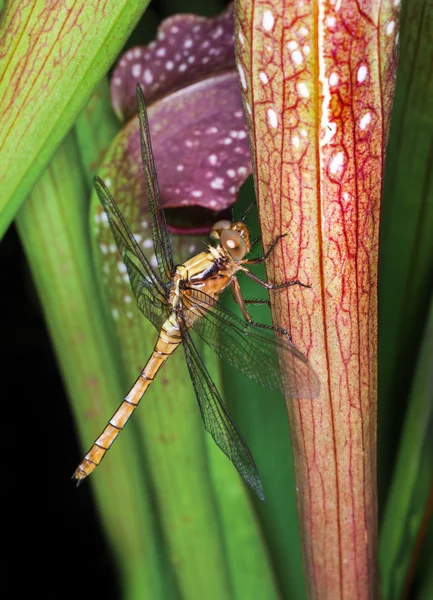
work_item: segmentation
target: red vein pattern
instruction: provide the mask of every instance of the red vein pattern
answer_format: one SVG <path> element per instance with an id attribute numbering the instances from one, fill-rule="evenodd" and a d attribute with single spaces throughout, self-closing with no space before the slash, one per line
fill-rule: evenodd
<path id="1" fill-rule="evenodd" d="M 300 518 L 310 598 L 358 600 L 377 597 L 376 409 L 377 405 L 377 274 L 380 202 L 384 155 L 394 87 L 398 22 L 398 0 L 328 0 L 302 1 L 282 0 L 237 0 L 235 40 L 238 68 L 253 152 L 253 169 L 265 247 L 278 233 L 289 233 L 268 270 L 269 280 L 281 282 L 296 278 L 312 285 L 311 289 L 292 288 L 271 298 L 274 322 L 289 329 L 297 346 L 308 355 L 321 380 L 321 397 L 314 401 L 287 401 L 294 450 Z"/>

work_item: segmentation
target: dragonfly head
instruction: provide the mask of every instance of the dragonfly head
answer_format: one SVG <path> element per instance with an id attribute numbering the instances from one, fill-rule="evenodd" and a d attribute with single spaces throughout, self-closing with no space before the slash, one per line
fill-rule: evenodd
<path id="1" fill-rule="evenodd" d="M 232 222 L 228 220 L 220 220 L 214 224 L 210 234 L 211 238 L 219 242 L 226 254 L 236 261 L 242 260 L 251 249 L 250 236 L 247 226 L 242 221 Z"/>

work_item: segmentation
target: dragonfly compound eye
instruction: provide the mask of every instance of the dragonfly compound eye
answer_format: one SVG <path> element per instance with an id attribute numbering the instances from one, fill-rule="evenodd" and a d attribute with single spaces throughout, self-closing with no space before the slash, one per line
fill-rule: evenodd
<path id="1" fill-rule="evenodd" d="M 216 240 L 220 240 L 221 232 L 224 230 L 230 229 L 232 222 L 226 219 L 223 219 L 218 221 L 214 224 L 210 233 L 211 237 Z"/>
<path id="2" fill-rule="evenodd" d="M 222 246 L 230 254 L 233 259 L 238 261 L 243 259 L 247 251 L 247 246 L 245 241 L 242 236 L 238 233 L 230 229 L 224 229 L 221 233 L 220 237 Z"/>

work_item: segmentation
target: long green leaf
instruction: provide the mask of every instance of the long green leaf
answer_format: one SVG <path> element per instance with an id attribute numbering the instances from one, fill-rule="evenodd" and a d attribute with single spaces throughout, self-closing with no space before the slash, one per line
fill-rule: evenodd
<path id="1" fill-rule="evenodd" d="M 92 267 L 88 229 L 88 209 L 86 189 L 81 175 L 77 151 L 72 135 L 68 137 L 57 152 L 55 158 L 17 217 L 17 226 L 33 275 L 62 373 L 78 421 L 80 437 L 86 445 L 90 444 L 108 416 L 114 411 L 124 392 L 124 387 L 118 370 L 113 339 L 108 329 Z M 172 590 L 169 570 L 162 571 L 159 545 L 156 538 L 149 497 L 143 482 L 137 475 L 141 467 L 134 436 L 126 436 L 124 442 L 101 467 L 94 481 L 97 503 L 124 582 L 125 598 L 172 598 Z M 83 561 L 90 569 L 94 557 L 87 555 L 83 547 Z"/>
<path id="2" fill-rule="evenodd" d="M 39 0 L 30 3 L 11 2 L 7 4 L 0 23 L 0 166 L 0 184 L 2 191 L 0 202 L 0 237 L 13 218 L 19 206 L 28 194 L 50 159 L 56 147 L 70 128 L 75 118 L 86 102 L 96 83 L 104 76 L 147 5 L 149 0 L 110 0 L 102 3 L 95 0 L 80 0 L 70 5 Z"/>
<path id="3" fill-rule="evenodd" d="M 391 489 L 385 512 L 380 541 L 380 560 L 382 579 L 383 596 L 385 600 L 398 600 L 402 594 L 415 545 L 426 510 L 433 479 L 433 370 L 432 366 L 433 348 L 433 296 L 429 316 L 411 393 Z"/>
<path id="4" fill-rule="evenodd" d="M 379 453 L 379 506 L 385 506 L 386 496 L 395 462 L 396 446 L 395 441 L 399 436 L 420 342 L 424 330 L 433 284 L 433 169 L 433 89 L 432 66 L 433 4 L 426 0 L 412 0 L 403 4 L 400 50 L 400 58 L 387 159 L 381 218 L 379 308 L 379 436 L 381 442 Z"/>

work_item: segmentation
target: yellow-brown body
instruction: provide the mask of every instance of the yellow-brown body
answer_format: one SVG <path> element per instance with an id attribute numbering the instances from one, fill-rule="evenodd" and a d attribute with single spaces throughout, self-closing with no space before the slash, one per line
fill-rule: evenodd
<path id="1" fill-rule="evenodd" d="M 163 324 L 151 356 L 131 389 L 101 434 L 96 440 L 74 473 L 74 477 L 79 481 L 89 476 L 99 464 L 112 444 L 124 427 L 158 372 L 170 356 L 182 342 L 178 317 L 181 308 L 186 327 L 190 328 L 195 320 L 209 310 L 209 298 L 217 301 L 220 294 L 230 285 L 237 271 L 241 270 L 244 261 L 236 261 L 220 245 L 216 247 L 209 246 L 207 250 L 196 255 L 177 267 L 172 280 L 173 284 L 167 302 L 172 312 Z M 200 302 L 200 292 L 207 294 L 207 303 Z M 187 300 L 194 297 L 194 306 Z"/>

